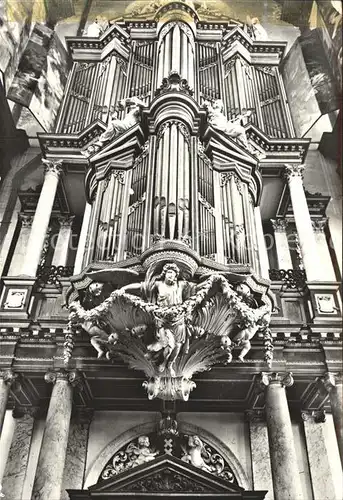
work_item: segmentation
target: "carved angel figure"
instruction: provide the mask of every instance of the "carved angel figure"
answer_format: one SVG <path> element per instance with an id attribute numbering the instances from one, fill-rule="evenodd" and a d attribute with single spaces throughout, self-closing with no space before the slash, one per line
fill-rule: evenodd
<path id="1" fill-rule="evenodd" d="M 124 109 L 128 106 L 128 111 L 126 115 L 123 119 L 118 119 L 118 111 L 114 111 L 106 129 L 93 144 L 92 144 L 85 150 L 80 153 L 87 157 L 101 149 L 104 145 L 115 137 L 121 134 L 132 127 L 139 122 L 141 109 L 145 105 L 142 101 L 136 97 L 132 97 L 121 101 L 120 100 L 119 107 Z"/>
<path id="2" fill-rule="evenodd" d="M 246 25 L 245 25 L 247 33 L 248 33 L 251 38 L 257 41 L 267 41 L 269 37 L 266 31 L 262 26 L 260 23 L 259 19 L 256 17 L 251 18 L 250 16 L 247 16 L 246 21 Z"/>
<path id="3" fill-rule="evenodd" d="M 214 129 L 218 130 L 231 137 L 237 138 L 237 139 L 249 152 L 253 153 L 253 149 L 248 142 L 246 135 L 245 130 L 241 123 L 243 119 L 251 115 L 251 111 L 245 111 L 234 120 L 232 121 L 228 120 L 226 116 L 223 113 L 223 101 L 217 98 L 212 104 L 208 101 L 205 101 L 203 105 L 207 109 L 208 113 L 208 122 L 212 125 Z"/>
<path id="4" fill-rule="evenodd" d="M 174 363 L 184 344 L 186 353 L 188 348 L 188 333 L 186 323 L 186 312 L 182 309 L 178 309 L 172 306 L 181 305 L 189 294 L 192 287 L 188 281 L 178 280 L 180 271 L 177 265 L 170 262 L 164 266 L 161 274 L 157 280 L 152 284 L 133 284 L 123 287 L 122 291 L 136 291 L 146 288 L 146 294 L 151 296 L 159 307 L 154 313 L 156 329 L 155 341 L 147 346 L 148 351 L 147 355 L 149 358 L 151 353 L 162 352 L 163 359 L 158 368 L 160 372 L 164 372 L 167 367 L 173 377 L 175 376 Z"/>
<path id="5" fill-rule="evenodd" d="M 192 436 L 189 436 L 188 441 L 188 448 L 183 450 L 185 454 L 183 455 L 182 460 L 186 462 L 191 464 L 196 467 L 211 473 L 212 471 L 211 467 L 206 464 L 202 456 L 203 448 L 204 450 L 204 445 L 201 439 L 196 435 Z"/>

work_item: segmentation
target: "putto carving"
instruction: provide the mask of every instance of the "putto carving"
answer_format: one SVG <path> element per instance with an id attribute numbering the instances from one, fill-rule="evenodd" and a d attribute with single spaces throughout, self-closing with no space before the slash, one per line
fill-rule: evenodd
<path id="1" fill-rule="evenodd" d="M 176 91 L 183 92 L 191 96 L 194 94 L 194 90 L 190 87 L 186 79 L 183 79 L 177 71 L 171 71 L 168 76 L 162 79 L 162 83 L 160 87 L 155 91 L 155 96 L 158 96 L 164 93 L 169 92 Z"/>
<path id="2" fill-rule="evenodd" d="M 139 122 L 142 107 L 144 107 L 145 103 L 136 97 L 133 97 L 119 101 L 118 108 L 122 109 L 128 107 L 128 111 L 126 115 L 123 119 L 118 119 L 118 112 L 116 109 L 113 113 L 109 123 L 106 129 L 94 143 L 87 147 L 88 148 L 80 153 L 87 158 L 97 152 L 107 143 L 117 136 L 125 132 Z"/>
<path id="3" fill-rule="evenodd" d="M 210 369 L 215 364 L 232 362 L 232 348 L 241 348 L 238 360 L 242 361 L 251 347 L 250 339 L 259 331 L 264 332 L 268 327 L 270 319 L 270 307 L 258 303 L 249 286 L 243 283 L 246 277 L 230 273 L 205 275 L 196 282 L 182 276 L 179 266 L 174 262 L 156 264 L 156 256 L 149 266 L 144 281 L 135 282 L 136 271 L 121 269 L 107 269 L 88 274 L 94 280 L 82 302 L 70 303 L 70 332 L 81 328 L 89 334 L 93 346 L 102 358 L 105 354 L 108 360 L 118 355 L 132 368 L 143 371 L 149 377 L 143 384 L 149 399 L 160 398 L 165 400 L 188 399 L 191 391 L 196 387 L 191 377 L 195 373 Z"/>
<path id="4" fill-rule="evenodd" d="M 147 436 L 140 436 L 138 439 L 132 442 L 122 450 L 117 453 L 106 466 L 101 475 L 101 479 L 108 479 L 124 471 L 153 460 L 161 453 L 155 450 L 151 447 L 149 437 Z"/>

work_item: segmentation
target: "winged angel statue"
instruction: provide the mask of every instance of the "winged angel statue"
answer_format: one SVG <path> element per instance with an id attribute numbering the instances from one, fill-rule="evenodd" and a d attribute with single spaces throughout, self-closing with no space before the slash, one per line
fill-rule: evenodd
<path id="1" fill-rule="evenodd" d="M 191 379 L 194 373 L 210 369 L 216 363 L 231 363 L 233 346 L 242 348 L 238 357 L 242 361 L 251 347 L 250 341 L 259 329 L 267 329 L 270 320 L 271 308 L 267 305 L 258 305 L 248 285 L 243 282 L 247 278 L 230 273 L 215 273 L 203 276 L 198 284 L 180 278 L 180 268 L 174 263 L 166 263 L 158 276 L 148 272 L 144 282 L 129 283 L 112 292 L 103 301 L 101 295 L 106 284 L 123 281 L 123 276 L 127 273 L 126 281 L 130 281 L 137 273 L 129 270 L 113 269 L 98 271 L 88 274 L 94 281 L 90 286 L 96 306 L 88 310 L 78 302 L 73 302 L 69 305 L 70 313 L 70 324 L 72 328 L 82 327 L 90 336 L 92 344 L 98 352 L 98 357 L 105 356 L 110 359 L 117 354 L 132 368 L 143 371 L 150 379 L 144 383 L 149 398 L 176 399 L 180 396 L 187 401 L 190 392 L 195 386 Z"/>

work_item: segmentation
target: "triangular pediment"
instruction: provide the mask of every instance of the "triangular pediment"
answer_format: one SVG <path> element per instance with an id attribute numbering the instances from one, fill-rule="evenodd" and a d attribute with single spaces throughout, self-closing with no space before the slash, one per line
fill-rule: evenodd
<path id="1" fill-rule="evenodd" d="M 216 498 L 237 500 L 246 498 L 247 491 L 216 476 L 170 455 L 163 455 L 152 461 L 133 468 L 110 479 L 99 482 L 95 485 L 90 487 L 88 491 L 69 490 L 70 500 L 92 499 L 103 500 L 114 498 L 137 498 L 152 498 L 156 497 L 180 499 L 187 498 Z M 248 496 L 255 500 L 262 500 L 267 492 L 254 492 L 254 496 Z"/>

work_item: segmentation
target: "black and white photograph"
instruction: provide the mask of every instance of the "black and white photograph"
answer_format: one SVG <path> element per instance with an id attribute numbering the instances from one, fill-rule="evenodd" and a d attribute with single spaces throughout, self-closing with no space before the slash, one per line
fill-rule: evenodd
<path id="1" fill-rule="evenodd" d="M 342 0 L 0 0 L 0 500 L 210 500 L 343 500 L 342 213 Z"/>

